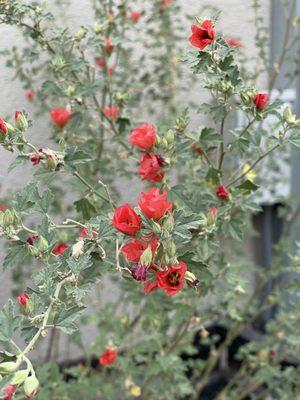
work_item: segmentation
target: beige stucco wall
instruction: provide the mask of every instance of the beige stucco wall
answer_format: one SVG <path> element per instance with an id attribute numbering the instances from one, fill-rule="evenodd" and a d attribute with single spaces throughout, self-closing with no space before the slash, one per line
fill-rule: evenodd
<path id="1" fill-rule="evenodd" d="M 240 39 L 243 43 L 247 52 L 252 55 L 254 51 L 254 38 L 255 32 L 253 24 L 251 21 L 253 18 L 250 6 L 253 0 L 210 0 L 209 4 L 224 10 L 219 25 L 219 29 L 233 38 Z M 30 114 L 34 114 L 33 106 L 26 100 L 21 84 L 16 80 L 12 82 L 13 71 L 5 68 L 5 58 L 0 56 L 1 97 L 0 95 L 0 116 L 11 115 L 15 109 L 27 109 Z M 32 166 L 19 168 L 9 174 L 7 172 L 7 166 L 13 160 L 14 155 L 0 149 L 0 183 L 3 194 L 9 193 L 9 190 L 24 186 L 30 179 L 32 171 Z M 89 0 L 72 0 L 70 10 L 64 11 L 66 14 L 65 20 L 74 28 L 90 20 Z M 0 48 L 1 50 L 14 45 L 22 45 L 22 37 L 14 28 L 0 25 Z M 48 125 L 48 121 L 36 119 L 31 134 L 32 141 L 43 145 L 49 136 Z M 11 288 L 8 270 L 5 275 L 1 275 L 0 290 L 0 306 L 2 306 L 10 293 Z M 184 7 L 186 12 L 192 15 L 199 15 L 199 11 L 203 5 L 208 3 L 201 0 L 180 0 Z M 270 0 L 261 0 L 263 13 L 267 23 L 269 20 Z M 126 200 L 136 196 L 137 188 L 134 186 L 124 188 L 124 197 Z M 190 25 L 178 27 L 186 32 L 186 37 L 188 37 L 190 32 Z M 197 91 L 193 97 L 202 101 L 201 94 Z M 94 336 L 94 332 L 87 332 L 87 340 Z M 50 8 L 53 1 L 46 1 L 49 5 Z M 111 288 L 108 288 L 107 294 L 112 293 Z M 60 357 L 65 358 L 63 350 Z M 0 262 L 3 255 L 3 250 L 0 258 Z M 263 78 L 261 84 L 264 85 Z"/>

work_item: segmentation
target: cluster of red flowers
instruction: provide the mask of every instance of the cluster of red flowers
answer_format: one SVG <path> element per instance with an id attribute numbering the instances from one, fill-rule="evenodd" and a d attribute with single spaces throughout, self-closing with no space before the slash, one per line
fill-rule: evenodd
<path id="1" fill-rule="evenodd" d="M 146 180 L 150 182 L 159 182 L 163 180 L 164 174 L 163 168 L 165 165 L 165 159 L 161 155 L 153 153 L 153 148 L 155 144 L 156 140 L 156 128 L 153 124 L 144 123 L 133 130 L 129 138 L 129 142 L 143 151 L 140 158 L 140 166 L 138 170 L 138 173 L 142 180 Z"/>
<path id="2" fill-rule="evenodd" d="M 115 228 L 124 234 L 133 237 L 121 249 L 122 255 L 130 262 L 134 264 L 131 267 L 131 272 L 134 279 L 145 282 L 144 287 L 146 294 L 157 288 L 165 291 L 168 297 L 178 292 L 183 286 L 187 269 L 186 265 L 181 261 L 176 265 L 163 265 L 155 258 L 159 244 L 159 240 L 152 230 L 144 231 L 143 228 L 145 228 L 141 214 L 150 221 L 161 224 L 168 219 L 173 220 L 172 211 L 173 207 L 173 203 L 167 200 L 167 195 L 166 191 L 160 192 L 159 188 L 150 188 L 146 193 L 141 193 L 141 197 L 138 203 L 140 213 L 136 212 L 132 206 L 128 204 L 122 205 L 115 210 L 112 222 Z M 152 271 L 153 280 L 147 280 Z"/>

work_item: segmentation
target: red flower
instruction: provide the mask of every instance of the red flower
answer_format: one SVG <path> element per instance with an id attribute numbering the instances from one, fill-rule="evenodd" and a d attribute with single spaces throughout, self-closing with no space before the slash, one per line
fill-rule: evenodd
<path id="1" fill-rule="evenodd" d="M 226 39 L 227 44 L 230 46 L 239 47 L 243 47 L 243 44 L 239 41 L 237 41 L 233 39 L 228 38 L 230 39 Z"/>
<path id="2" fill-rule="evenodd" d="M 90 230 L 92 229 L 83 228 L 80 234 L 80 237 L 85 238 L 89 237 L 89 238 L 93 237 L 91 238 L 95 238 L 97 237 L 97 233 L 94 229 Z"/>
<path id="3" fill-rule="evenodd" d="M 156 130 L 155 126 L 150 124 L 144 123 L 133 130 L 129 138 L 129 142 L 133 145 L 146 150 L 150 150 L 153 146 L 155 142 L 156 136 Z"/>
<path id="4" fill-rule="evenodd" d="M 6 206 L 4 204 L 0 204 L 0 212 L 4 212 L 6 210 Z"/>
<path id="5" fill-rule="evenodd" d="M 119 231 L 127 235 L 132 236 L 136 234 L 140 230 L 141 224 L 141 218 L 134 210 L 131 205 L 127 204 L 119 207 L 115 210 L 112 222 L 113 226 Z"/>
<path id="6" fill-rule="evenodd" d="M 61 127 L 63 127 L 68 123 L 70 119 L 72 114 L 69 110 L 65 109 L 52 109 L 51 112 L 51 116 L 53 123 Z"/>
<path id="7" fill-rule="evenodd" d="M 30 296 L 26 293 L 21 293 L 23 294 L 18 295 L 17 300 L 18 298 L 18 302 L 21 307 L 26 307 L 28 303 L 29 297 Z"/>
<path id="8" fill-rule="evenodd" d="M 167 200 L 167 193 L 165 190 L 161 195 L 158 188 L 151 188 L 145 193 L 141 193 L 141 199 L 139 203 L 138 203 L 140 208 L 144 215 L 145 215 L 150 219 L 152 219 L 156 221 L 160 219 L 167 212 L 172 212 L 173 203 Z"/>
<path id="9" fill-rule="evenodd" d="M 106 63 L 104 58 L 100 58 L 96 59 L 96 65 L 97 65 L 101 68 L 105 67 Z"/>
<path id="10" fill-rule="evenodd" d="M 7 132 L 7 127 L 5 123 L 1 117 L 0 118 L 0 131 L 3 135 L 4 137 Z"/>
<path id="11" fill-rule="evenodd" d="M 223 200 L 227 200 L 229 196 L 229 191 L 224 186 L 220 185 L 221 186 L 218 186 L 216 193 L 217 197 L 218 197 Z"/>
<path id="12" fill-rule="evenodd" d="M 137 239 L 132 239 L 132 240 L 123 246 L 121 250 L 122 253 L 127 260 L 131 262 L 139 262 L 141 256 L 144 251 L 145 250 L 146 250 L 150 243 L 148 242 L 144 242 Z M 154 236 L 151 243 L 152 254 L 156 251 L 158 245 L 158 241 L 156 236 Z"/>
<path id="13" fill-rule="evenodd" d="M 108 67 L 108 72 L 110 75 L 114 73 L 115 68 L 113 66 L 109 66 L 111 67 Z"/>
<path id="14" fill-rule="evenodd" d="M 276 354 L 275 351 L 271 350 L 270 350 L 268 354 L 270 356 L 268 357 L 274 358 Z"/>
<path id="15" fill-rule="evenodd" d="M 200 48 L 198 49 L 203 50 L 204 48 L 215 40 L 215 33 L 212 24 L 211 20 L 204 20 L 200 26 L 197 24 L 193 24 L 191 28 L 192 32 L 192 34 L 189 39 L 190 43 L 195 47 Z"/>
<path id="16" fill-rule="evenodd" d="M 38 165 L 40 163 L 41 159 L 41 157 L 37 155 L 35 155 L 31 157 L 30 160 L 31 161 L 33 165 Z"/>
<path id="17" fill-rule="evenodd" d="M 158 288 L 161 290 L 166 290 L 166 295 L 171 296 L 175 294 L 182 289 L 183 285 L 184 285 L 185 275 L 187 271 L 187 267 L 185 263 L 181 261 L 177 265 L 173 266 L 169 266 L 166 271 L 161 271 L 159 270 L 155 271 L 156 280 L 151 282 L 146 282 L 144 285 L 144 289 L 146 293 L 151 293 L 154 289 Z"/>
<path id="18" fill-rule="evenodd" d="M 202 147 L 201 147 L 196 143 L 195 142 L 192 146 L 194 151 L 199 154 L 203 153 L 203 151 Z"/>
<path id="19" fill-rule="evenodd" d="M 35 93 L 32 91 L 30 91 L 26 93 L 26 96 L 29 101 L 32 101 L 34 97 Z"/>
<path id="20" fill-rule="evenodd" d="M 117 350 L 114 348 L 106 348 L 103 354 L 99 356 L 99 360 L 100 364 L 105 365 L 111 365 L 116 361 L 117 357 Z"/>
<path id="21" fill-rule="evenodd" d="M 141 15 L 141 12 L 137 11 L 132 11 L 129 16 L 130 19 L 134 22 L 138 22 L 141 17 L 142 13 Z"/>
<path id="22" fill-rule="evenodd" d="M 26 241 L 29 245 L 33 246 L 34 245 L 34 241 L 38 238 L 38 236 L 36 233 L 35 235 L 28 237 Z"/>
<path id="23" fill-rule="evenodd" d="M 139 174 L 142 180 L 146 180 L 150 182 L 160 182 L 163 178 L 165 173 L 161 171 L 162 166 L 164 165 L 164 161 L 163 157 L 160 156 L 155 154 L 149 153 L 145 153 L 141 155 L 140 162 L 140 166 L 138 170 L 138 174 Z"/>
<path id="24" fill-rule="evenodd" d="M 115 46 L 110 43 L 110 38 L 106 38 L 104 42 L 104 47 L 105 51 L 109 54 L 111 54 Z"/>
<path id="25" fill-rule="evenodd" d="M 53 248 L 52 253 L 58 256 L 62 256 L 67 249 L 68 248 L 68 244 L 66 243 L 61 243 L 54 247 L 54 250 Z"/>
<path id="26" fill-rule="evenodd" d="M 114 107 L 105 107 L 103 111 L 104 115 L 109 119 L 112 120 L 116 120 L 119 116 L 119 109 L 117 107 L 113 106 Z"/>
<path id="27" fill-rule="evenodd" d="M 2 390 L 0 394 L 2 396 L 3 393 L 5 396 L 6 397 L 1 397 L 1 400 L 11 400 L 13 397 L 16 390 L 18 386 L 10 384 L 3 389 Z"/>
<path id="28" fill-rule="evenodd" d="M 173 0 L 162 0 L 161 4 L 160 9 L 163 10 L 169 7 L 173 4 Z"/>
<path id="29" fill-rule="evenodd" d="M 264 110 L 267 106 L 268 101 L 269 97 L 269 95 L 265 93 L 258 93 L 260 94 L 256 94 L 253 99 L 255 105 L 258 110 Z"/>

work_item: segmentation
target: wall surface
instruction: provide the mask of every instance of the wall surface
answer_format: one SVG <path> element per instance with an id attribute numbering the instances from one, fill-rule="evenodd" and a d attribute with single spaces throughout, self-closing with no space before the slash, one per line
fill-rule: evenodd
<path id="1" fill-rule="evenodd" d="M 247 52 L 251 55 L 254 51 L 254 38 L 255 32 L 251 7 L 252 0 L 210 0 L 208 4 L 219 8 L 223 11 L 219 27 L 228 36 L 242 41 Z M 49 135 L 49 131 L 48 127 L 49 121 L 45 118 L 41 120 L 34 117 L 34 110 L 25 98 L 25 94 L 20 83 L 16 80 L 13 81 L 13 71 L 5 68 L 5 58 L 0 55 L 0 69 L 1 85 L 0 108 L 0 115 L 4 117 L 11 114 L 16 109 L 27 109 L 29 113 L 35 121 L 34 126 L 31 131 L 31 138 L 33 142 L 38 144 L 47 142 Z M 0 200 L 2 195 L 9 195 L 10 190 L 14 190 L 25 185 L 29 181 L 33 170 L 31 166 L 19 168 L 8 174 L 7 167 L 14 157 L 14 155 L 0 150 L 0 185 L 1 187 Z M 69 10 L 64 10 L 65 16 L 64 18 L 75 32 L 80 25 L 91 21 L 91 13 L 89 5 L 89 0 L 72 0 Z M 19 33 L 14 28 L 0 25 L 0 50 L 13 46 L 22 46 L 22 38 Z M 199 11 L 206 2 L 199 0 L 180 0 L 184 7 L 186 12 L 195 15 L 199 15 Z M 1 283 L 0 294 L 0 305 L 1 307 L 10 294 L 11 287 L 10 282 L 10 274 L 8 270 L 4 279 Z M 124 200 L 129 199 L 135 195 L 137 191 L 136 185 L 132 185 L 128 191 L 128 187 L 124 188 Z M 269 0 L 262 0 L 263 14 L 267 24 L 269 20 Z M 190 32 L 190 25 L 179 27 L 186 32 L 186 37 L 188 37 Z M 109 297 L 114 296 L 114 288 L 111 286 L 106 289 Z M 63 351 L 60 354 L 62 359 L 67 356 L 66 352 L 72 351 L 65 346 Z M 86 339 L 91 340 L 96 332 L 86 332 Z M 201 93 L 197 92 L 192 96 L 196 99 L 201 98 Z M 50 8 L 54 6 L 52 1 L 44 1 Z M 264 82 L 262 77 L 261 86 L 263 88 Z"/>

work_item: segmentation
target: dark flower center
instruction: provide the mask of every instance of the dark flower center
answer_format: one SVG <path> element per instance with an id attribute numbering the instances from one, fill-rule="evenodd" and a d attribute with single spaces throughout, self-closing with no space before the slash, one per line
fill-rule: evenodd
<path id="1" fill-rule="evenodd" d="M 169 284 L 173 286 L 177 286 L 179 282 L 180 276 L 181 275 L 177 272 L 173 272 L 169 274 L 168 277 Z"/>

